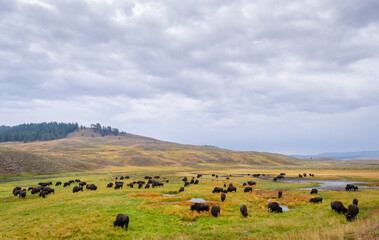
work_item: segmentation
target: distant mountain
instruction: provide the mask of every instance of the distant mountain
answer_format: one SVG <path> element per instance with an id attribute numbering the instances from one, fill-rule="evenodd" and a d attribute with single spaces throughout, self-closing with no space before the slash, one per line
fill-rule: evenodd
<path id="1" fill-rule="evenodd" d="M 361 151 L 357 152 L 335 152 L 323 153 L 315 155 L 291 155 L 291 156 L 299 158 L 330 158 L 344 160 L 360 159 L 363 160 L 374 160 L 379 159 L 379 151 Z"/>

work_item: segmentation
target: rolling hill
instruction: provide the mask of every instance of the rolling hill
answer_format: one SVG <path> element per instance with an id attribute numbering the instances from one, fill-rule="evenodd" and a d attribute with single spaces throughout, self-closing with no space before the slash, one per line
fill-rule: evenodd
<path id="1" fill-rule="evenodd" d="M 249 151 L 235 151 L 207 146 L 184 145 L 126 133 L 117 136 L 111 135 L 102 137 L 92 129 L 79 129 L 62 139 L 50 141 L 38 141 L 29 143 L 13 142 L 1 143 L 0 154 L 5 161 L 0 165 L 4 165 L 4 169 L 1 174 L 7 173 L 18 174 L 27 172 L 36 173 L 49 173 L 81 171 L 98 169 L 110 167 L 141 166 L 189 167 L 194 168 L 199 168 L 209 166 L 234 166 L 238 165 L 255 166 L 278 166 L 289 165 L 294 166 L 306 163 L 293 157 L 280 154 L 268 153 Z"/>

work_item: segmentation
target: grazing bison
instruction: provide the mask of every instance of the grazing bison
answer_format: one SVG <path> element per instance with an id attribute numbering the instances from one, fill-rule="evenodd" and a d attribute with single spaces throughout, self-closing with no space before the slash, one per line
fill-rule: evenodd
<path id="1" fill-rule="evenodd" d="M 305 173 L 303 173 L 303 176 L 306 177 L 308 175 Z"/>
<path id="2" fill-rule="evenodd" d="M 159 176 L 154 176 L 155 179 L 159 179 L 161 177 Z"/>
<path id="3" fill-rule="evenodd" d="M 246 205 L 241 205 L 240 210 L 241 214 L 245 217 L 247 217 L 248 216 L 247 209 Z"/>
<path id="4" fill-rule="evenodd" d="M 198 178 L 202 177 L 202 174 L 198 174 L 197 177 Z"/>
<path id="5" fill-rule="evenodd" d="M 233 186 L 229 186 L 227 190 L 227 192 L 232 192 L 232 191 L 236 192 L 237 190 L 237 188 Z"/>
<path id="6" fill-rule="evenodd" d="M 16 187 L 13 189 L 13 193 L 14 195 L 16 191 L 20 191 L 21 189 L 21 187 Z M 15 194 L 15 196 L 16 196 L 16 195 Z"/>
<path id="7" fill-rule="evenodd" d="M 115 186 L 114 189 L 116 189 L 123 188 L 123 184 L 125 183 L 121 182 L 115 182 Z"/>
<path id="8" fill-rule="evenodd" d="M 251 187 L 245 187 L 244 192 L 252 192 L 253 188 Z M 228 187 L 228 189 L 229 189 L 229 188 Z"/>
<path id="9" fill-rule="evenodd" d="M 273 181 L 277 182 L 276 181 L 280 179 L 278 177 L 274 177 L 276 178 L 273 178 Z"/>
<path id="10" fill-rule="evenodd" d="M 358 200 L 357 199 L 353 199 L 353 204 L 357 206 L 358 204 Z"/>
<path id="11" fill-rule="evenodd" d="M 22 191 L 23 190 L 16 190 L 14 191 L 13 192 L 14 197 L 15 196 L 19 195 Z"/>
<path id="12" fill-rule="evenodd" d="M 219 187 L 215 187 L 213 191 L 212 192 L 212 193 L 216 193 L 223 192 L 223 188 Z"/>
<path id="13" fill-rule="evenodd" d="M 333 212 L 333 210 L 340 214 L 341 213 L 346 214 L 347 210 L 342 203 L 343 202 L 337 201 L 333 201 L 331 204 L 331 208 Z"/>
<path id="14" fill-rule="evenodd" d="M 359 212 L 359 208 L 356 205 L 352 204 L 354 205 L 349 205 L 348 208 L 346 215 L 347 222 L 348 220 L 349 222 L 354 220 L 356 216 Z"/>
<path id="15" fill-rule="evenodd" d="M 218 178 L 218 175 L 216 175 L 216 178 Z"/>
<path id="16" fill-rule="evenodd" d="M 323 198 L 319 197 L 314 197 L 316 198 L 312 198 L 308 201 L 311 203 L 320 203 L 321 202 L 322 203 Z"/>
<path id="17" fill-rule="evenodd" d="M 55 186 L 58 186 L 62 184 L 62 182 L 58 181 L 60 182 L 56 182 Z"/>
<path id="18" fill-rule="evenodd" d="M 73 193 L 81 191 L 83 191 L 83 187 L 75 186 L 74 185 L 73 192 Z"/>
<path id="19" fill-rule="evenodd" d="M 74 180 L 70 180 L 68 181 L 70 184 L 76 182 Z"/>
<path id="20" fill-rule="evenodd" d="M 310 193 L 311 194 L 317 194 L 318 192 L 318 190 L 316 189 L 312 189 Z"/>
<path id="21" fill-rule="evenodd" d="M 227 177 L 225 178 L 228 180 L 231 178 Z"/>
<path id="22" fill-rule="evenodd" d="M 116 221 L 114 223 L 114 227 L 119 226 L 122 228 L 125 226 L 127 232 L 129 221 L 129 217 L 126 215 L 122 214 L 118 214 L 116 217 Z"/>
<path id="23" fill-rule="evenodd" d="M 130 187 L 133 188 L 134 184 L 133 182 L 132 182 L 126 185 Z"/>
<path id="24" fill-rule="evenodd" d="M 221 193 L 221 200 L 223 203 L 226 197 L 226 194 L 225 193 Z"/>
<path id="25" fill-rule="evenodd" d="M 41 182 L 39 183 L 38 184 L 38 185 L 43 186 L 47 186 L 52 185 L 52 182 Z"/>
<path id="26" fill-rule="evenodd" d="M 71 183 L 69 182 L 65 182 L 63 186 L 64 187 L 70 186 Z"/>
<path id="27" fill-rule="evenodd" d="M 150 184 L 146 184 L 145 186 L 145 190 L 146 189 L 150 188 Z"/>
<path id="28" fill-rule="evenodd" d="M 184 182 L 188 181 L 187 177 L 185 177 L 181 180 Z"/>
<path id="29" fill-rule="evenodd" d="M 25 198 L 26 196 L 26 191 L 22 191 L 19 193 L 19 197 Z"/>
<path id="30" fill-rule="evenodd" d="M 121 175 L 120 180 L 123 180 L 125 178 L 122 176 Z"/>
<path id="31" fill-rule="evenodd" d="M 256 182 L 252 181 L 251 181 L 246 182 L 249 183 L 247 184 L 251 186 L 256 185 Z"/>
<path id="32" fill-rule="evenodd" d="M 188 186 L 190 184 L 187 180 L 185 183 L 184 181 L 184 186 Z"/>
<path id="33" fill-rule="evenodd" d="M 138 185 L 138 189 L 141 189 L 143 185 L 144 184 L 140 183 Z"/>
<path id="34" fill-rule="evenodd" d="M 354 191 L 358 190 L 358 186 L 356 186 L 352 184 L 347 184 L 345 188 L 346 191 L 349 191 L 354 190 Z"/>
<path id="35" fill-rule="evenodd" d="M 107 184 L 107 188 L 112 188 L 113 184 L 112 182 Z"/>
<path id="36" fill-rule="evenodd" d="M 94 184 L 88 184 L 86 187 L 87 190 L 97 190 L 97 186 Z"/>
<path id="37" fill-rule="evenodd" d="M 278 198 L 281 198 L 282 196 L 282 191 L 279 191 L 278 194 Z"/>
<path id="38" fill-rule="evenodd" d="M 216 205 L 213 205 L 211 209 L 211 214 L 215 217 L 217 217 L 220 213 L 220 206 Z"/>
<path id="39" fill-rule="evenodd" d="M 79 179 L 75 179 L 75 182 L 81 182 L 81 180 Z"/>
<path id="40" fill-rule="evenodd" d="M 197 178 L 194 183 L 194 184 L 198 184 L 199 182 L 199 180 Z"/>
<path id="41" fill-rule="evenodd" d="M 300 178 L 304 177 L 300 174 L 298 174 L 299 178 Z"/>
<path id="42" fill-rule="evenodd" d="M 32 190 L 34 188 L 32 186 L 28 188 L 28 191 Z"/>
<path id="43" fill-rule="evenodd" d="M 79 182 L 79 186 L 82 187 L 86 185 L 88 183 L 84 182 Z"/>
<path id="44" fill-rule="evenodd" d="M 179 192 L 183 192 L 184 191 L 184 187 L 182 185 L 179 190 Z"/>
<path id="45" fill-rule="evenodd" d="M 216 176 L 214 175 L 216 174 L 212 174 L 212 177 Z"/>
<path id="46" fill-rule="evenodd" d="M 190 182 L 190 184 L 194 184 L 195 181 L 193 177 Z"/>
<path id="47" fill-rule="evenodd" d="M 287 174 L 283 173 L 280 173 L 280 175 L 285 176 Z"/>
<path id="48" fill-rule="evenodd" d="M 201 210 L 202 211 L 209 211 L 209 205 L 202 203 L 195 203 L 195 204 L 191 206 L 191 211 L 196 211 L 194 210 L 198 211 L 199 214 Z"/>
<path id="49" fill-rule="evenodd" d="M 268 205 L 268 210 L 269 212 L 273 212 L 282 213 L 282 209 L 277 202 L 270 202 Z"/>
<path id="50" fill-rule="evenodd" d="M 243 182 L 243 186 L 246 186 L 248 184 L 244 183 Z"/>

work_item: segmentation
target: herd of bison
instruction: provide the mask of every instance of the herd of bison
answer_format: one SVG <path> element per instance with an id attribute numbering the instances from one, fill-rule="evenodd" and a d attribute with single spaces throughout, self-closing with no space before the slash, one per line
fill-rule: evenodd
<path id="1" fill-rule="evenodd" d="M 54 184 L 51 182 L 41 182 L 36 186 L 29 186 L 27 190 L 17 186 L 13 190 L 13 195 L 24 199 L 28 190 L 33 194 L 39 194 L 40 197 L 44 198 L 51 193 L 55 193 L 54 189 L 50 187 Z M 332 211 L 345 215 L 347 220 L 350 221 L 354 220 L 359 211 L 358 204 L 358 200 L 354 199 L 351 205 L 346 208 L 341 201 L 333 201 L 331 204 Z M 169 180 L 159 181 L 160 176 L 145 176 L 143 180 L 131 182 L 125 185 L 132 188 L 136 185 L 140 189 L 144 186 L 145 189 L 165 186 L 164 183 L 169 183 Z M 89 184 L 79 179 L 75 179 L 63 183 L 63 187 L 68 187 L 72 184 L 78 183 L 78 186 L 73 187 L 73 193 L 83 191 L 83 187 L 85 186 L 86 190 L 97 190 L 97 186 L 94 184 Z M 205 211 L 209 212 L 210 209 L 212 216 L 217 217 L 220 213 L 220 206 L 214 205 L 210 208 L 208 204 L 196 202 L 190 207 L 191 211 Z M 214 187 L 212 193 L 221 193 L 221 201 L 224 202 L 226 198 L 226 193 L 237 191 L 237 187 L 230 183 L 227 187 L 224 183 L 224 188 L 220 187 Z M 123 180 L 130 179 L 129 175 L 128 176 L 115 177 L 115 183 L 111 182 L 106 185 L 107 188 L 111 188 L 118 189 L 123 188 L 124 184 Z M 118 214 L 114 223 L 114 226 L 126 227 L 126 231 L 129 223 L 129 216 L 122 214 Z M 193 184 L 199 184 L 199 178 L 201 178 L 203 174 L 197 174 L 196 180 L 194 176 L 190 181 L 186 176 L 182 180 L 185 185 L 180 187 L 179 192 L 183 192 L 186 186 Z M 283 213 L 282 207 L 276 202 L 268 202 L 268 211 L 270 212 Z M 244 192 L 252 192 L 256 182 L 252 181 L 249 181 L 243 184 Z M 240 206 L 240 211 L 243 217 L 248 217 L 248 210 L 245 204 Z M 346 191 L 354 191 L 358 190 L 358 186 L 347 184 L 345 188 Z M 323 198 L 319 197 L 309 199 L 309 203 L 322 203 Z M 286 173 L 281 173 L 272 180 L 276 182 L 285 177 Z M 246 175 L 258 178 L 261 176 L 265 176 L 265 174 L 248 174 Z M 313 188 L 309 194 L 317 194 L 318 190 Z M 307 177 L 306 173 L 298 174 L 299 178 Z M 283 194 L 283 191 L 278 191 L 278 198 L 282 198 Z M 54 186 L 61 186 L 62 182 L 57 181 Z M 218 178 L 219 176 L 213 173 L 211 177 Z M 231 175 L 225 179 L 229 180 L 232 175 Z M 309 176 L 314 177 L 310 172 Z"/>

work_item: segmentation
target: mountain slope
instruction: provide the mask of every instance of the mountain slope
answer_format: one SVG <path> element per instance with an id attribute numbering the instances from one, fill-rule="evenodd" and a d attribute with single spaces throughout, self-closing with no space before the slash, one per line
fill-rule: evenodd
<path id="1" fill-rule="evenodd" d="M 67 136 L 67 138 L 52 141 L 48 141 L 27 143 L 13 142 L 0 144 L 3 146 L 27 153 L 35 155 L 44 160 L 54 161 L 60 164 L 55 171 L 78 171 L 101 168 L 109 166 L 158 166 L 187 167 L 197 167 L 213 165 L 233 166 L 240 165 L 263 166 L 300 165 L 305 163 L 293 157 L 279 154 L 269 153 L 233 151 L 214 147 L 204 146 L 186 145 L 161 141 L 151 138 L 130 134 L 121 134 L 117 136 L 100 136 L 90 129 L 82 129 Z"/>

